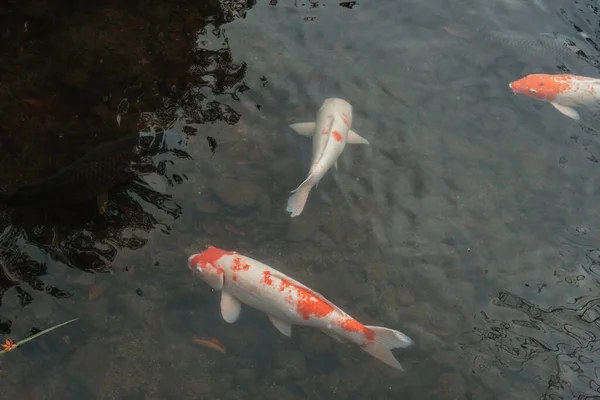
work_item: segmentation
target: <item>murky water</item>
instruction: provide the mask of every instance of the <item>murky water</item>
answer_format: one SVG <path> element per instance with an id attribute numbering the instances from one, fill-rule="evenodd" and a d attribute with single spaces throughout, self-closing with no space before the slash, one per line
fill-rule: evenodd
<path id="1" fill-rule="evenodd" d="M 1 276 L 0 339 L 18 339 L 72 317 L 79 320 L 2 356 L 2 398 L 37 399 L 496 399 L 600 399 L 599 325 L 600 317 L 600 218 L 598 117 L 583 110 L 581 122 L 571 121 L 548 104 L 512 94 L 507 83 L 533 72 L 598 75 L 598 10 L 592 1 L 505 0 L 493 1 L 260 2 L 224 1 L 216 2 L 109 2 L 88 7 L 41 1 L 0 5 L 2 51 L 0 101 L 4 122 L 0 132 L 3 186 L 18 186 L 52 174 L 101 144 L 141 132 L 152 139 L 154 150 L 141 169 L 158 175 L 164 182 L 162 190 L 141 181 L 113 183 L 102 215 L 93 201 L 107 190 L 86 188 L 87 203 L 42 209 L 3 207 L 0 243 Z M 341 344 L 314 330 L 295 327 L 291 340 L 280 334 L 261 312 L 244 307 L 239 321 L 229 326 L 219 315 L 219 295 L 189 275 L 185 259 L 211 245 L 241 252 L 279 269 L 320 292 L 362 322 L 401 330 L 416 341 L 412 348 L 394 352 L 407 371 L 397 372 L 351 345 Z M 290 219 L 284 208 L 290 192 L 306 177 L 312 142 L 288 129 L 287 124 L 313 120 L 324 98 L 336 96 L 348 100 L 354 107 L 353 129 L 372 142 L 370 146 L 347 146 L 336 171 L 332 170 L 312 193 L 302 216 Z M 195 338 L 220 341 L 223 352 L 200 345 Z"/>

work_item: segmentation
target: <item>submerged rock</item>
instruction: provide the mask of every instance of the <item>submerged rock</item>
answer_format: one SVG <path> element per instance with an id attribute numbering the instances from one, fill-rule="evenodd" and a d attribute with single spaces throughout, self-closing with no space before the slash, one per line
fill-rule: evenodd
<path id="1" fill-rule="evenodd" d="M 300 242 L 304 241 L 308 238 L 315 233 L 318 227 L 317 224 L 311 222 L 304 219 L 295 218 L 289 221 L 287 232 L 287 240 L 295 242 Z"/>
<path id="2" fill-rule="evenodd" d="M 220 179 L 212 185 L 212 190 L 219 200 L 231 208 L 239 209 L 252 208 L 257 204 L 257 201 L 264 190 L 258 185 L 252 182 L 233 179 Z"/>
<path id="3" fill-rule="evenodd" d="M 302 353 L 292 350 L 279 350 L 277 353 L 277 359 L 276 361 L 278 369 L 282 371 L 284 376 L 290 378 L 299 379 L 303 378 L 306 374 L 307 369 L 305 357 Z"/>

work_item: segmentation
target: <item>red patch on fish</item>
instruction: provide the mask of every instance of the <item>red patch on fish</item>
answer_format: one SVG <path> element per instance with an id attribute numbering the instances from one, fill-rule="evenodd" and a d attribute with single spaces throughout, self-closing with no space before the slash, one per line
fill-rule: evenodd
<path id="1" fill-rule="evenodd" d="M 287 289 L 288 293 L 286 297 L 286 301 L 291 304 L 295 303 L 297 312 L 301 315 L 303 319 L 308 320 L 312 316 L 323 318 L 335 310 L 331 305 L 309 290 L 303 287 L 298 286 L 291 282 L 283 278 L 281 281 L 279 290 L 283 292 Z M 295 302 L 292 294 L 296 295 Z"/>
<path id="2" fill-rule="evenodd" d="M 365 326 L 354 319 L 350 317 L 347 317 L 339 323 L 340 328 L 347 332 L 358 332 L 362 333 L 364 337 L 368 340 L 373 341 L 375 337 L 375 333 L 370 329 Z"/>
<path id="3" fill-rule="evenodd" d="M 567 74 L 531 74 L 519 80 L 510 83 L 509 85 L 514 93 L 521 93 L 527 96 L 540 100 L 547 100 L 552 101 L 559 95 L 573 89 L 573 83 L 581 78 L 586 79 L 590 79 Z"/>
<path id="4" fill-rule="evenodd" d="M 333 139 L 339 142 L 340 142 L 344 139 L 343 138 L 339 131 L 335 130 L 332 133 Z"/>
<path id="5" fill-rule="evenodd" d="M 238 279 L 238 275 L 235 273 L 242 271 L 248 271 L 251 267 L 249 263 L 245 262 L 241 257 L 235 257 L 233 260 L 231 268 L 233 272 L 232 279 L 235 281 L 239 280 Z"/>
<path id="6" fill-rule="evenodd" d="M 222 257 L 226 255 L 232 255 L 237 253 L 230 251 L 226 251 L 212 246 L 200 253 L 195 255 L 190 262 L 203 269 L 211 268 L 216 270 L 217 274 L 222 275 L 224 271 L 216 264 L 218 260 Z"/>
<path id="7" fill-rule="evenodd" d="M 349 126 L 348 118 L 347 118 L 346 114 L 342 114 L 341 119 L 342 117 L 343 123 L 347 126 Z"/>
<path id="8" fill-rule="evenodd" d="M 271 278 L 271 272 L 269 271 L 264 271 L 263 274 L 262 282 L 263 282 L 267 285 L 271 286 L 273 282 Z"/>
<path id="9" fill-rule="evenodd" d="M 250 265 L 241 258 L 240 257 L 236 257 L 235 259 L 234 257 L 233 263 L 232 270 L 236 272 L 243 271 L 247 271 L 250 269 Z"/>

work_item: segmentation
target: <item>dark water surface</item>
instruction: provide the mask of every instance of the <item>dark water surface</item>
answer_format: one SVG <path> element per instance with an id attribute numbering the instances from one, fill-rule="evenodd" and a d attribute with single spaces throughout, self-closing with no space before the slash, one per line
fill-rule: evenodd
<path id="1" fill-rule="evenodd" d="M 8 191 L 57 173 L 82 156 L 101 161 L 91 167 L 85 185 L 70 175 L 35 200 L 47 199 L 48 192 L 65 200 L 52 207 L 4 205 L 0 212 L 0 340 L 17 339 L 71 318 L 81 319 L 2 356 L 0 399 L 600 399 L 600 203 L 598 117 L 583 110 L 581 122 L 568 119 L 546 103 L 511 94 L 508 83 L 532 72 L 562 72 L 598 77 L 599 13 L 593 1 L 515 0 L 309 2 L 255 1 L 6 1 L 0 7 L 0 111 L 1 184 Z M 244 307 L 239 321 L 229 326 L 220 316 L 218 294 L 189 274 L 185 260 L 210 245 L 235 250 L 279 269 L 320 292 L 363 323 L 399 329 L 416 341 L 412 348 L 394 352 L 407 371 L 395 371 L 353 346 L 341 344 L 315 330 L 295 327 L 291 340 L 280 334 L 262 313 Z M 313 120 L 323 99 L 342 96 L 354 106 L 353 129 L 370 141 L 370 146 L 347 146 L 338 164 L 313 191 L 302 215 L 292 220 L 284 210 L 288 195 L 305 177 L 310 157 L 311 141 L 292 132 L 286 124 Z M 93 152 L 100 145 L 139 136 L 140 131 L 151 143 L 143 160 L 132 156 L 137 174 L 151 173 L 163 180 L 162 190 L 137 179 L 105 178 L 122 159 Z M 216 339 L 226 348 L 225 353 L 200 345 L 193 338 Z M 108 197 L 103 214 L 93 199 Z M 88 199 L 73 205 L 67 201 L 76 195 Z"/>

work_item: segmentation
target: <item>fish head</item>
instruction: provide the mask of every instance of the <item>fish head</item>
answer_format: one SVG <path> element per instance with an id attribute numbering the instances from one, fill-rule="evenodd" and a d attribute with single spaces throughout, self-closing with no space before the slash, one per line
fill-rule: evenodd
<path id="1" fill-rule="evenodd" d="M 327 98 L 323 103 L 320 110 L 326 110 L 327 114 L 334 113 L 346 114 L 350 119 L 352 115 L 352 107 L 350 103 L 343 99 L 339 98 Z"/>
<path id="2" fill-rule="evenodd" d="M 191 255 L 188 259 L 188 267 L 195 275 L 199 277 L 215 290 L 221 290 L 223 287 L 226 264 L 221 258 L 225 255 L 231 254 L 234 252 L 228 252 L 212 246 L 203 251 L 203 252 Z"/>
<path id="3" fill-rule="evenodd" d="M 509 86 L 515 94 L 519 93 L 535 99 L 544 100 L 552 100 L 562 93 L 571 89 L 572 87 L 568 75 L 533 74 L 532 74 L 510 83 Z"/>

